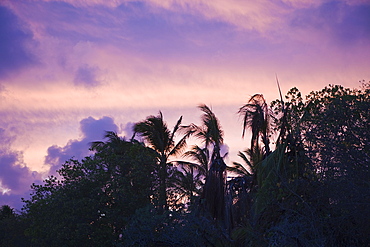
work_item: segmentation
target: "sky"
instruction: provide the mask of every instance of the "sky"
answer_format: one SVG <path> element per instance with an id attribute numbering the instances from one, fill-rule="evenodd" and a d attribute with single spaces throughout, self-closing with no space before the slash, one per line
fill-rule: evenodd
<path id="1" fill-rule="evenodd" d="M 161 111 L 169 127 L 173 127 L 179 117 L 183 116 L 183 124 L 200 123 L 201 113 L 197 106 L 203 103 L 210 106 L 219 119 L 225 134 L 225 142 L 229 155 L 226 162 L 238 161 L 236 154 L 248 147 L 249 140 L 242 138 L 242 123 L 237 114 L 238 109 L 254 94 L 261 92 L 269 102 L 279 97 L 276 85 L 277 74 L 283 93 L 294 87 L 298 87 L 303 95 L 331 84 L 340 84 L 349 88 L 360 87 L 360 80 L 370 81 L 370 0 L 267 0 L 253 1 L 227 0 L 154 0 L 140 1 L 118 0 L 1 0 L 0 5 L 0 205 L 8 204 L 18 210 L 22 207 L 21 197 L 28 198 L 31 183 L 41 183 L 48 175 L 54 175 L 64 162 L 72 157 L 79 159 L 90 154 L 88 150 L 89 142 L 102 140 L 105 131 L 116 131 L 121 136 L 131 136 L 133 124 Z"/>

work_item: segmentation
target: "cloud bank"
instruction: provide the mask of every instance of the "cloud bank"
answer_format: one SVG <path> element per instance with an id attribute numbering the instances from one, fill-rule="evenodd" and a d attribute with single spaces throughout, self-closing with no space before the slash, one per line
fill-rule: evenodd
<path id="1" fill-rule="evenodd" d="M 30 169 L 30 168 L 25 165 L 23 161 L 22 152 L 18 151 L 12 150 L 11 145 L 14 140 L 14 137 L 8 135 L 4 129 L 0 128 L 0 196 L 0 202 L 3 204 L 7 204 L 20 209 L 21 205 L 21 197 L 25 197 L 28 196 L 29 189 L 31 184 L 36 181 L 39 181 L 41 177 L 39 173 Z"/>
<path id="2" fill-rule="evenodd" d="M 35 63 L 35 58 L 34 56 L 28 47 L 33 44 L 32 33 L 23 27 L 19 18 L 9 9 L 0 5 L 0 23 L 2 23 L 0 26 L 0 79 L 4 79 L 12 74 L 17 72 L 22 69 Z"/>
<path id="3" fill-rule="evenodd" d="M 111 131 L 118 132 L 118 126 L 115 124 L 113 119 L 105 116 L 99 119 L 95 119 L 91 117 L 86 118 L 80 121 L 81 138 L 77 140 L 69 140 L 65 146 L 61 147 L 54 145 L 50 146 L 47 150 L 47 155 L 45 158 L 45 164 L 50 167 L 49 175 L 57 175 L 57 170 L 60 169 L 65 162 L 72 158 L 75 159 L 80 160 L 85 157 L 92 154 L 89 150 L 91 142 L 104 140 L 103 139 L 106 131 Z"/>

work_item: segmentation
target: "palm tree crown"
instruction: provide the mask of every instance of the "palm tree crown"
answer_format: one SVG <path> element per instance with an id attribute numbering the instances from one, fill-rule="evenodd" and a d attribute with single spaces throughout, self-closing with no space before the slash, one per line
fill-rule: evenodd
<path id="1" fill-rule="evenodd" d="M 270 153 L 269 142 L 269 117 L 268 106 L 262 94 L 255 94 L 249 99 L 248 103 L 241 107 L 238 112 L 243 118 L 243 131 L 242 136 L 244 137 L 245 133 L 247 129 L 251 129 L 252 134 L 251 143 L 251 150 L 254 151 L 254 146 L 258 145 L 259 140 L 260 136 L 265 148 L 265 157 Z"/>
<path id="2" fill-rule="evenodd" d="M 182 117 L 179 118 L 174 128 L 171 132 L 163 119 L 163 115 L 160 111 L 158 116 L 149 116 L 144 120 L 135 124 L 134 129 L 135 134 L 139 134 L 150 147 L 157 152 L 158 156 L 158 161 L 159 169 L 158 167 L 159 197 L 159 205 L 161 209 L 167 208 L 167 188 L 170 187 L 169 178 L 169 168 L 172 164 L 169 162 L 169 157 L 173 155 L 178 155 L 184 149 L 186 145 L 186 140 L 189 134 L 186 134 L 180 138 L 180 139 L 176 144 L 175 141 L 176 134 L 181 126 Z"/>

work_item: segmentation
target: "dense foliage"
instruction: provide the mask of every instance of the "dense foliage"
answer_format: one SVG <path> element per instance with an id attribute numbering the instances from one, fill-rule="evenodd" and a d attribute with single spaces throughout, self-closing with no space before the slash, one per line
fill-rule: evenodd
<path id="1" fill-rule="evenodd" d="M 30 235 L 35 246 L 109 246 L 119 241 L 120 235 L 130 216 L 134 214 L 136 209 L 147 206 L 151 202 L 152 188 L 156 162 L 156 153 L 137 142 L 128 142 L 117 137 L 115 133 L 108 133 L 109 143 L 93 143 L 93 149 L 97 151 L 93 157 L 87 157 L 81 161 L 73 160 L 67 161 L 59 172 L 61 178 L 53 177 L 46 179 L 44 185 L 32 185 L 33 193 L 31 199 L 25 201 L 25 213 L 30 226 L 26 233 Z"/>
<path id="2" fill-rule="evenodd" d="M 183 125 L 181 116 L 173 130 L 169 130 L 161 112 L 158 116 L 150 116 L 134 126 L 135 135 L 129 142 L 111 131 L 106 134 L 107 142 L 92 142 L 93 155 L 80 161 L 71 159 L 64 164 L 57 177 L 51 176 L 41 185 L 33 184 L 31 198 L 24 201 L 25 205 L 21 215 L 16 214 L 6 205 L 0 209 L 0 245 L 5 246 L 243 246 L 366 246 L 370 244 L 370 113 L 370 83 L 364 83 L 361 89 L 352 89 L 331 85 L 317 92 L 312 92 L 304 99 L 297 88 L 292 88 L 286 95 L 268 105 L 261 94 L 254 95 L 239 110 L 243 123 L 242 135 L 251 133 L 250 147 L 238 154 L 242 161 L 227 165 L 222 157 L 223 133 L 220 122 L 210 108 L 204 105 L 199 107 L 203 114 L 201 125 Z M 194 145 L 187 150 L 186 142 L 190 136 L 197 137 L 202 145 Z"/>

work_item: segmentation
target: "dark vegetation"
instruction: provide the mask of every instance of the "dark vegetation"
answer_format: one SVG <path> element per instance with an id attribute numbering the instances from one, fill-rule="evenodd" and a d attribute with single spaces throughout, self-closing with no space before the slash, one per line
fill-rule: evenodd
<path id="1" fill-rule="evenodd" d="M 200 105 L 202 125 L 183 125 L 181 117 L 172 130 L 167 126 L 162 114 L 148 117 L 134 126 L 135 136 L 129 141 L 112 132 L 106 132 L 106 141 L 92 143 L 91 148 L 95 154 L 80 161 L 71 159 L 64 164 L 57 177 L 51 176 L 41 185 L 31 185 L 33 191 L 29 200 L 24 200 L 24 207 L 21 214 L 16 214 L 9 206 L 3 205 L 0 211 L 0 246 L 370 246 L 370 127 L 369 123 L 370 95 L 370 83 L 363 83 L 362 89 L 351 89 L 331 85 L 320 91 L 312 92 L 304 99 L 298 89 L 292 88 L 286 95 L 268 105 L 261 94 L 254 95 L 238 110 L 243 122 L 242 134 L 250 135 L 249 148 L 239 153 L 241 163 L 225 164 L 221 151 L 223 143 L 223 133 L 220 122 L 209 107 Z M 185 145 L 189 137 L 195 137 L 199 140 L 198 145 Z"/>

